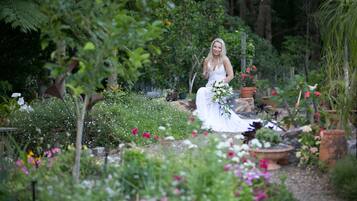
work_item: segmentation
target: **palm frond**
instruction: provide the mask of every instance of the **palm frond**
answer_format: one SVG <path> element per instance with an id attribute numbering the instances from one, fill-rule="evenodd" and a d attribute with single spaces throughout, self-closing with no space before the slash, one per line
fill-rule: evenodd
<path id="1" fill-rule="evenodd" d="M 42 14 L 38 6 L 34 1 L 18 0 L 3 0 L 0 6 L 0 20 L 2 20 L 6 23 L 10 23 L 13 28 L 20 28 L 24 32 L 36 31 L 40 26 L 40 24 L 46 20 L 46 15 Z"/>

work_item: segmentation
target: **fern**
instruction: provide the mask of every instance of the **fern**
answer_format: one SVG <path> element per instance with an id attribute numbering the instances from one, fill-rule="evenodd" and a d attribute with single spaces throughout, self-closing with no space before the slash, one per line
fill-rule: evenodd
<path id="1" fill-rule="evenodd" d="M 3 0 L 0 6 L 0 20 L 2 20 L 6 23 L 10 23 L 13 28 L 20 28 L 20 30 L 24 32 L 37 31 L 40 26 L 40 24 L 46 20 L 46 16 L 41 12 L 38 5 L 34 1 L 18 0 Z"/>

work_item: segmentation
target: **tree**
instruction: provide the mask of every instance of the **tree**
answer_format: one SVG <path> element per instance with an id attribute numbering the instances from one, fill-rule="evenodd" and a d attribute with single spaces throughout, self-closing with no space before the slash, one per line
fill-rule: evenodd
<path id="1" fill-rule="evenodd" d="M 259 8 L 259 12 L 258 17 L 256 23 L 256 33 L 260 36 L 270 41 L 271 41 L 272 37 L 271 20 L 271 0 L 260 0 Z"/>
<path id="2" fill-rule="evenodd" d="M 74 181 L 78 182 L 80 173 L 80 158 L 82 145 L 83 123 L 91 98 L 95 95 L 97 89 L 102 87 L 101 81 L 108 76 L 114 71 L 124 80 L 130 83 L 134 82 L 138 76 L 138 69 L 142 67 L 143 63 L 149 62 L 149 54 L 145 49 L 147 42 L 159 36 L 161 32 L 160 22 L 151 22 L 141 16 L 133 11 L 126 8 L 127 2 L 116 3 L 110 0 L 94 1 L 80 0 L 75 2 L 63 0 L 44 0 L 41 5 L 41 11 L 48 17 L 48 21 L 41 26 L 41 31 L 44 45 L 52 43 L 56 44 L 56 48 L 52 55 L 52 63 L 47 65 L 51 69 L 53 77 L 62 76 L 67 76 L 67 87 L 74 98 L 76 106 L 77 122 L 75 164 L 73 170 Z M 69 75 L 68 67 L 74 60 L 78 61 L 78 70 L 76 73 Z"/>

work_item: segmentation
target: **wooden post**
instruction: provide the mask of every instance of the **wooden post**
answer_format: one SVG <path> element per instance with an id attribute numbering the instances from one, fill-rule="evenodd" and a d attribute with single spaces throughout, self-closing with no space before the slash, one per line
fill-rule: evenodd
<path id="1" fill-rule="evenodd" d="M 247 35 L 245 32 L 242 32 L 241 35 L 241 71 L 244 72 L 245 72 L 246 66 L 246 45 L 247 47 L 246 43 Z"/>

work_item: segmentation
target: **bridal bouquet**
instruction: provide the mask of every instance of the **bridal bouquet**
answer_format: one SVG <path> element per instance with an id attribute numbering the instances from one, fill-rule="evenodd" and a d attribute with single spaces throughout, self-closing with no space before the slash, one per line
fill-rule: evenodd
<path id="1" fill-rule="evenodd" d="M 226 83 L 222 81 L 218 81 L 220 82 L 214 82 L 214 83 L 212 87 L 213 96 L 212 99 L 213 101 L 219 103 L 221 114 L 223 116 L 227 116 L 229 119 L 231 115 L 230 110 L 230 108 L 227 99 L 229 96 L 233 95 L 233 89 Z"/>

